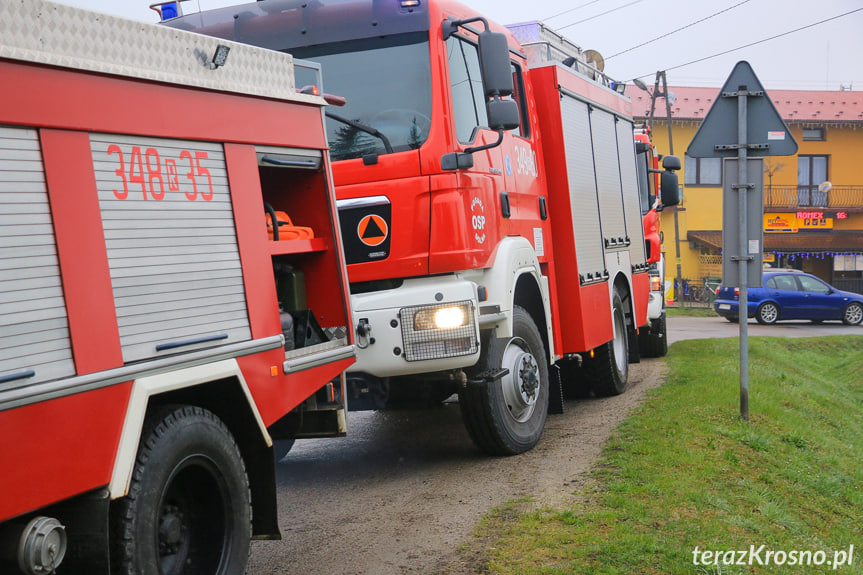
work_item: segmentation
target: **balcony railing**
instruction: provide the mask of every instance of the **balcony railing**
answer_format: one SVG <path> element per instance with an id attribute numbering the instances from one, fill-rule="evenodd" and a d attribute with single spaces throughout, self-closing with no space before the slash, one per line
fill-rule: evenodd
<path id="1" fill-rule="evenodd" d="M 765 188 L 765 208 L 802 208 L 817 207 L 842 209 L 853 208 L 863 208 L 863 186 L 840 186 L 834 185 L 829 192 L 820 192 L 817 186 L 769 186 Z"/>

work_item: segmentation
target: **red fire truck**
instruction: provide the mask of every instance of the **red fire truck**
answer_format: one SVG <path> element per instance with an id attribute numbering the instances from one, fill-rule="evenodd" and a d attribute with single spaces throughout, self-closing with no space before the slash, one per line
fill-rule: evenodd
<path id="1" fill-rule="evenodd" d="M 659 156 L 652 142 L 648 126 L 636 125 L 634 131 L 639 196 L 650 285 L 650 290 L 647 309 L 647 323 L 639 329 L 638 348 L 639 354 L 644 357 L 661 357 L 667 354 L 667 336 L 664 291 L 664 259 L 662 248 L 659 213 L 667 206 L 679 203 L 679 185 L 675 171 L 681 169 L 679 158 L 672 156 L 662 157 L 663 170 L 659 169 Z M 596 51 L 584 51 L 565 37 L 537 21 L 507 26 L 520 42 L 528 57 L 528 61 L 535 66 L 550 61 L 558 61 L 576 69 L 581 73 L 615 88 L 624 89 L 623 85 L 615 82 L 603 74 L 604 61 Z M 663 185 L 668 192 L 664 194 L 659 193 Z"/>
<path id="2" fill-rule="evenodd" d="M 39 0 L 0 0 L 0 79 L 0 291 L 0 573 L 116 573 L 155 574 L 244 573 L 252 538 L 278 539 L 272 440 L 345 433 L 343 371 L 355 360 L 350 309 L 320 97 L 295 92 L 293 59 L 285 54 L 94 13 Z M 268 238 L 266 211 L 277 227 Z"/>
<path id="3" fill-rule="evenodd" d="M 463 5 L 449 0 L 266 0 L 172 18 L 166 25 L 287 52 L 322 64 L 324 91 L 346 97 L 346 107 L 325 113 L 349 277 L 358 357 L 349 374 L 348 406 L 378 407 L 389 397 L 423 396 L 440 401 L 457 391 L 465 425 L 478 447 L 493 454 L 516 454 L 532 448 L 540 438 L 549 409 L 560 409 L 562 391 L 588 387 L 600 396 L 624 392 L 630 362 L 638 359 L 637 330 L 646 323 L 649 282 L 637 177 L 631 104 L 577 55 L 531 62 L 512 33 Z"/>

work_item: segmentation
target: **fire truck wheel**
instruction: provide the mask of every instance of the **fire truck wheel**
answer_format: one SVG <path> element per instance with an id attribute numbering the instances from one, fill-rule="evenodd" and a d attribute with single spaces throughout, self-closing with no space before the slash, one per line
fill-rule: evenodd
<path id="1" fill-rule="evenodd" d="M 612 311 L 614 336 L 612 340 L 596 348 L 594 358 L 585 358 L 584 367 L 595 394 L 601 397 L 618 395 L 624 392 L 628 381 L 628 342 L 626 321 L 624 308 L 620 294 L 615 286 L 613 294 L 613 307 Z"/>
<path id="2" fill-rule="evenodd" d="M 664 310 L 660 317 L 653 323 L 649 329 L 642 330 L 639 335 L 639 346 L 640 356 L 649 358 L 662 357 L 667 355 L 668 348 L 667 337 L 666 312 Z"/>
<path id="3" fill-rule="evenodd" d="M 549 393 L 548 367 L 544 345 L 538 329 L 530 316 L 523 308 L 516 306 L 513 310 L 513 337 L 500 339 L 492 337 L 486 339 L 481 358 L 472 375 L 476 377 L 479 373 L 490 374 L 507 368 L 508 373 L 487 383 L 471 384 L 459 391 L 459 401 L 463 420 L 474 443 L 485 452 L 495 455 L 512 455 L 528 451 L 536 445 L 542 433 L 548 409 Z"/>
<path id="4" fill-rule="evenodd" d="M 227 427 L 212 413 L 200 407 L 174 407 L 157 413 L 147 420 L 127 496 L 117 501 L 112 511 L 114 554 L 119 572 L 125 575 L 227 575 L 244 573 L 249 555 L 251 531 L 251 505 L 248 479 L 238 446 Z"/>

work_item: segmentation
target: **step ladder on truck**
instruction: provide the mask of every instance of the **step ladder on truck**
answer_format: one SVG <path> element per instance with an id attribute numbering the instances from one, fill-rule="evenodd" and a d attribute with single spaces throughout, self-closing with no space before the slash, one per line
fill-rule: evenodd
<path id="1" fill-rule="evenodd" d="M 650 288 L 636 165 L 631 102 L 589 64 L 581 51 L 556 58 L 534 58 L 511 32 L 464 5 L 450 0 L 264 0 L 184 15 L 175 9 L 163 25 L 282 51 L 322 64 L 324 90 L 345 98 L 346 107 L 326 115 L 357 341 L 357 363 L 348 370 L 349 406 L 375 408 L 411 398 L 439 402 L 457 392 L 464 422 L 475 444 L 488 453 L 511 455 L 531 449 L 540 439 L 548 412 L 562 410 L 564 394 L 622 394 L 628 381 L 628 362 L 639 360 L 637 331 L 645 325 Z M 663 188 L 663 204 L 672 205 L 677 194 Z"/>
<path id="2" fill-rule="evenodd" d="M 278 539 L 273 441 L 312 436 L 337 436 L 346 433 L 344 371 L 354 360 L 353 329 L 320 96 L 297 93 L 290 55 L 86 11 L 41 0 L 0 0 L 0 255 L 0 573 L 133 573 L 138 574 L 243 573 L 252 539 Z"/>

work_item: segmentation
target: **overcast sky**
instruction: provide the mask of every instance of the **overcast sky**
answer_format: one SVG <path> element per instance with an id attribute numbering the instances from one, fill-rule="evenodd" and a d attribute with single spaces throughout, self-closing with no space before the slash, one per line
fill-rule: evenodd
<path id="1" fill-rule="evenodd" d="M 613 78 L 626 81 L 638 76 L 652 85 L 657 70 L 666 70 L 669 85 L 721 87 L 737 61 L 747 60 L 766 89 L 838 90 L 842 86 L 863 92 L 863 2 L 857 0 L 641 0 L 462 0 L 493 20 L 505 24 L 540 20 L 583 48 L 597 50 L 605 59 L 605 72 Z M 147 7 L 151 0 L 59 0 L 64 3 L 154 23 L 159 17 Z M 183 4 L 185 12 L 243 3 L 239 0 L 193 0 Z M 784 36 L 693 64 L 688 63 L 779 35 Z M 784 34 L 808 26 L 800 31 Z"/>

